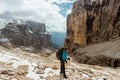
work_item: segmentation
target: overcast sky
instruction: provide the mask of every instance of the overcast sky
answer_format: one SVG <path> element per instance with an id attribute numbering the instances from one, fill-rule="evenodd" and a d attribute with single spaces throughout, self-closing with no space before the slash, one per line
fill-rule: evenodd
<path id="1" fill-rule="evenodd" d="M 75 0 L 0 0 L 0 18 L 7 19 L 22 19 L 35 21 L 45 23 L 48 28 L 48 31 L 53 32 L 55 31 L 60 32 L 65 32 L 66 30 L 66 19 L 67 13 L 68 15 L 71 11 L 72 5 Z"/>

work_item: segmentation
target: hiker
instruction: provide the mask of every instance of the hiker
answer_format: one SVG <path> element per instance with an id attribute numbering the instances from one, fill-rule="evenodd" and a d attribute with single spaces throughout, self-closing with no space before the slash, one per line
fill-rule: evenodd
<path id="1" fill-rule="evenodd" d="M 60 74 L 64 76 L 63 77 L 67 79 L 69 77 L 66 76 L 65 69 L 65 61 L 67 64 L 67 60 L 69 60 L 71 59 L 67 57 L 67 52 L 65 51 L 69 49 L 68 48 L 64 48 L 63 46 L 62 51 L 63 49 L 61 56 L 60 63 L 61 61 L 61 67 Z"/>

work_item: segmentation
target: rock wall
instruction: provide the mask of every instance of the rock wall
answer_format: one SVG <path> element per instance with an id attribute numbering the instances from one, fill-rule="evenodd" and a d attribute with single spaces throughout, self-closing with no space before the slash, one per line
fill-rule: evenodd
<path id="1" fill-rule="evenodd" d="M 29 21 L 24 22 L 23 24 L 13 23 L 15 22 L 11 23 L 8 23 L 1 31 L 1 35 L 4 35 L 4 37 L 9 39 L 12 44 L 19 46 L 32 46 L 36 48 L 41 49 L 42 47 L 45 48 L 50 46 L 51 44 L 51 36 L 48 32 L 47 34 L 45 27 L 45 24 L 35 22 Z"/>
<path id="2" fill-rule="evenodd" d="M 119 37 L 120 37 L 120 0 L 78 0 L 73 4 L 73 8 L 71 14 L 68 15 L 67 20 L 67 36 L 65 41 L 65 45 L 70 47 L 70 48 L 76 45 L 79 46 L 85 46 L 91 44 L 103 42 L 113 40 Z"/>
<path id="3" fill-rule="evenodd" d="M 68 15 L 67 20 L 67 36 L 64 43 L 65 46 L 69 47 L 69 49 L 68 53 L 77 61 L 81 63 L 97 65 L 103 66 L 116 67 L 120 66 L 119 61 L 120 63 L 120 52 L 119 54 L 120 48 L 120 0 L 78 0 L 73 4 L 73 8 L 71 14 Z M 109 42 L 109 44 L 106 43 Z M 116 41 L 117 39 L 117 43 Z"/>

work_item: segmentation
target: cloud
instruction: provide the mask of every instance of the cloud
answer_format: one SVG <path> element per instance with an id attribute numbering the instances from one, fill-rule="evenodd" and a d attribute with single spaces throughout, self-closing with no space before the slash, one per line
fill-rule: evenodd
<path id="1" fill-rule="evenodd" d="M 47 30 L 51 32 L 65 32 L 66 30 L 66 17 L 64 16 L 60 13 L 61 9 L 61 7 L 59 6 L 57 4 L 61 4 L 66 3 L 71 3 L 75 0 L 0 0 L 0 8 L 1 6 L 0 14 L 0 18 L 10 19 L 8 18 L 22 19 L 35 21 L 45 23 L 47 27 Z M 58 3 L 56 4 L 53 4 L 56 3 Z"/>
<path id="2" fill-rule="evenodd" d="M 72 3 L 76 0 L 47 0 L 52 3 L 56 2 L 57 4 L 68 3 Z"/>
<path id="3" fill-rule="evenodd" d="M 66 12 L 67 15 L 71 13 L 71 9 L 68 9 Z"/>
<path id="4" fill-rule="evenodd" d="M 8 12 L 5 12 L 1 14 L 0 13 L 0 18 L 7 19 L 13 19 L 13 14 L 11 12 L 7 11 Z"/>

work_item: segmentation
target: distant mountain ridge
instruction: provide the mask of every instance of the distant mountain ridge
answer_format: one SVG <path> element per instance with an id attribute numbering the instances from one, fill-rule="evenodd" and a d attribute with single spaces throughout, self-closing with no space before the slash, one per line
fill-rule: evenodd
<path id="1" fill-rule="evenodd" d="M 15 20 L 13 20 L 9 22 L 5 25 L 6 26 L 2 28 L 1 31 L 2 38 L 5 37 L 3 38 L 8 38 L 11 43 L 18 46 L 31 46 L 35 48 L 40 49 L 45 48 L 51 46 L 51 36 L 50 34 L 46 32 L 46 29 L 45 24 L 31 21 Z"/>
<path id="2" fill-rule="evenodd" d="M 29 26 L 29 30 L 30 28 L 29 32 L 32 33 L 31 28 L 33 31 L 33 25 L 34 27 L 39 26 L 45 26 L 45 24 L 43 23 L 41 23 L 33 21 L 26 21 L 18 19 L 17 20 L 9 19 L 0 19 L 0 29 L 2 29 L 9 23 L 13 23 L 17 25 L 17 24 L 21 25 L 25 25 Z M 51 47 L 58 48 L 63 45 L 65 37 L 66 37 L 66 33 L 60 32 L 51 32 L 50 35 L 51 33 Z M 39 29 L 39 31 L 43 31 L 43 34 L 49 34 L 49 32 L 46 31 L 46 27 L 42 27 L 44 28 Z M 39 33 L 42 34 L 42 32 Z M 45 31 L 45 32 L 44 33 L 44 31 Z M 2 40 L 3 40 L 3 39 L 2 38 Z"/>
<path id="3" fill-rule="evenodd" d="M 55 32 L 51 33 L 52 44 L 53 43 L 59 46 L 59 47 L 62 46 L 63 46 L 66 35 L 66 33 L 56 32 Z"/>

